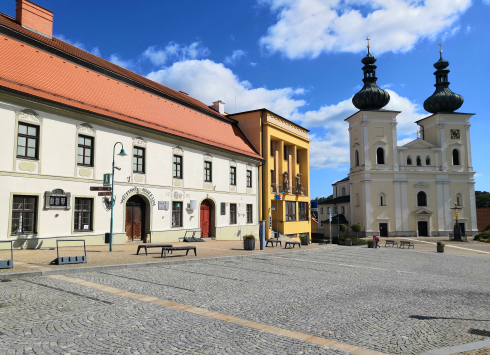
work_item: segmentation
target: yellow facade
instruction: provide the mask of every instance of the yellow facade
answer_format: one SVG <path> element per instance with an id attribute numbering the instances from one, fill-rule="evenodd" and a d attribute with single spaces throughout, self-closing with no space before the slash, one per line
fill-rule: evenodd
<path id="1" fill-rule="evenodd" d="M 274 236 L 273 232 L 278 229 L 280 234 L 298 238 L 300 234 L 311 235 L 310 201 L 309 148 L 308 130 L 297 125 L 266 109 L 252 111 L 228 115 L 239 122 L 239 127 L 257 151 L 265 160 L 264 164 L 259 168 L 260 200 L 259 218 L 266 221 L 268 226 L 271 217 L 273 229 L 266 228 L 266 240 Z M 275 200 L 275 193 L 281 194 L 281 200 Z M 290 212 L 287 217 L 287 205 Z"/>

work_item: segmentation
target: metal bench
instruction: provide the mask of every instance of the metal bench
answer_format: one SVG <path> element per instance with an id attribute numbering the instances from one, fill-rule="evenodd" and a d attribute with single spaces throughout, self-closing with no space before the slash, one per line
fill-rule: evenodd
<path id="1" fill-rule="evenodd" d="M 411 246 L 414 250 L 414 244 L 412 242 L 408 241 L 400 241 L 400 245 L 399 248 L 405 247 L 406 244 L 408 248 L 408 250 Z"/>
<path id="2" fill-rule="evenodd" d="M 270 243 L 273 248 L 274 246 L 274 242 L 275 244 L 275 245 L 280 244 L 278 245 L 282 246 L 282 241 L 275 239 L 277 240 L 271 239 L 270 239 L 266 241 L 266 248 L 269 244 Z"/>
<path id="3" fill-rule="evenodd" d="M 162 250 L 161 257 L 162 257 L 166 258 L 167 250 L 171 252 L 172 254 L 172 251 L 182 250 L 186 250 L 186 257 L 188 254 L 189 250 L 193 250 L 196 257 L 197 255 L 196 247 L 194 246 L 181 246 L 179 247 L 163 247 Z"/>
<path id="4" fill-rule="evenodd" d="M 294 249 L 295 245 L 298 245 L 300 249 L 301 247 L 301 243 L 296 241 L 289 241 L 285 242 L 285 250 L 288 246 L 289 244 L 289 249 L 290 249 L 292 245 L 292 249 L 293 247 Z"/>
<path id="5" fill-rule="evenodd" d="M 136 255 L 139 255 L 140 248 L 145 250 L 145 254 L 147 255 L 147 249 L 150 248 L 158 248 L 173 247 L 173 245 L 169 244 L 142 244 L 138 246 Z"/>
<path id="6" fill-rule="evenodd" d="M 203 242 L 205 241 L 202 237 L 203 232 L 201 231 L 186 231 L 184 237 L 182 237 L 178 238 L 179 242 Z M 193 234 L 189 237 L 188 238 L 187 233 L 191 233 Z M 198 237 L 195 237 L 196 233 L 200 233 L 198 235 Z"/>
<path id="7" fill-rule="evenodd" d="M 386 240 L 385 243 L 385 247 L 387 247 L 387 245 L 391 245 L 393 247 L 396 245 L 398 248 L 398 244 L 397 241 L 393 240 Z"/>
<path id="8" fill-rule="evenodd" d="M 68 240 L 56 240 L 57 258 L 50 263 L 59 265 L 68 264 L 87 263 L 86 248 L 85 240 L 81 239 L 82 240 L 70 240 L 66 239 Z M 84 254 L 85 255 L 77 256 L 59 256 L 59 242 L 83 242 Z"/>

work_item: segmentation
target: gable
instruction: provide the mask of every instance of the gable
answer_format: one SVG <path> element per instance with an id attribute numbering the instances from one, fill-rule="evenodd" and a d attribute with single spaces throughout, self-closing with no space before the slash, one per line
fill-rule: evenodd
<path id="1" fill-rule="evenodd" d="M 437 148 L 436 146 L 428 142 L 423 140 L 423 139 L 418 138 L 402 146 L 405 147 L 413 149 L 424 149 Z"/>

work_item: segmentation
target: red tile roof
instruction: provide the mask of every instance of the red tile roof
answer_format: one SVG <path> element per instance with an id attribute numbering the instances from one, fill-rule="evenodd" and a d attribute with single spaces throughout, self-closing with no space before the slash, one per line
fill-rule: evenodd
<path id="1" fill-rule="evenodd" d="M 37 48 L 0 34 L 0 52 L 2 56 L 0 63 L 0 86 L 9 89 L 77 108 L 197 141 L 217 147 L 263 160 L 262 159 L 232 120 L 211 109 L 203 103 L 187 95 L 178 92 L 104 60 L 55 38 L 51 40 L 21 27 L 10 17 L 0 13 L 0 24 L 9 27 L 70 54 L 165 93 L 212 113 L 216 118 L 146 91 L 109 77 L 61 58 Z"/>

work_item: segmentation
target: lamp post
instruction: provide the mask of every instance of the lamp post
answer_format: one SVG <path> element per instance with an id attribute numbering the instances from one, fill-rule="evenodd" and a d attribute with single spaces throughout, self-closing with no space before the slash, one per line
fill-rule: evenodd
<path id="1" fill-rule="evenodd" d="M 117 144 L 121 144 L 121 149 L 120 153 L 117 154 L 121 156 L 125 156 L 127 155 L 124 150 L 123 145 L 121 142 L 116 142 L 113 148 L 113 156 L 112 169 L 111 198 L 111 210 L 110 231 L 110 252 L 112 252 L 113 242 L 113 218 L 114 196 L 114 169 L 117 168 L 118 170 L 122 170 L 119 168 L 115 167 L 115 148 Z"/>
<path id="2" fill-rule="evenodd" d="M 281 185 L 277 185 L 276 188 L 276 197 L 275 195 L 276 203 L 276 240 L 278 240 L 279 234 L 279 230 L 278 232 L 279 227 L 278 212 L 278 200 L 279 200 L 277 191 L 282 187 Z M 281 190 L 281 193 L 285 193 L 283 192 L 285 191 Z"/>

